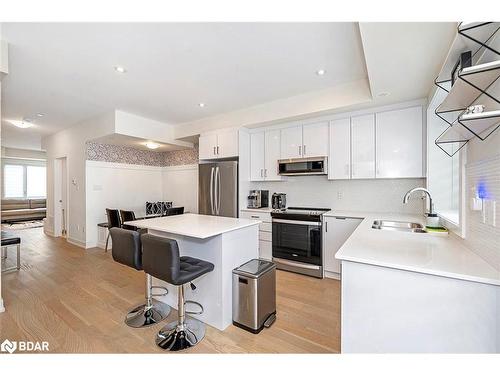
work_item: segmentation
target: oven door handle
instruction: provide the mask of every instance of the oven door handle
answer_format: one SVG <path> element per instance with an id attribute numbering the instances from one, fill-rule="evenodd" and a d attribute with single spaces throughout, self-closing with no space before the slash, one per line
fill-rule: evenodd
<path id="1" fill-rule="evenodd" d="M 279 264 L 296 267 L 305 269 L 314 270 L 319 270 L 321 266 L 316 265 L 293 261 L 280 258 L 276 258 L 274 257 L 272 258 L 274 263 Z"/>
<path id="2" fill-rule="evenodd" d="M 280 223 L 289 224 L 300 225 L 317 226 L 317 227 L 321 226 L 321 222 L 302 221 L 296 220 L 275 219 L 274 219 L 272 219 L 272 222 L 275 223 Z"/>

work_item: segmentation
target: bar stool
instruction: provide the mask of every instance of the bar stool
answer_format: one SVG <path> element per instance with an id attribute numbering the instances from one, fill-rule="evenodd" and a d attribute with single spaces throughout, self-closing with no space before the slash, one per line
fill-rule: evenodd
<path id="1" fill-rule="evenodd" d="M 184 287 L 187 283 L 191 283 L 191 288 L 195 288 L 191 281 L 215 269 L 213 264 L 202 260 L 185 256 L 180 257 L 178 245 L 176 240 L 147 234 L 141 236 L 143 247 L 143 267 L 145 271 L 155 277 L 178 287 L 178 320 L 168 324 L 157 333 L 156 344 L 163 349 L 173 351 L 177 351 L 189 348 L 194 346 L 202 340 L 205 334 L 205 325 L 200 321 L 190 317 L 186 317 L 186 313 L 193 314 L 199 314 L 203 313 L 203 306 L 197 302 L 191 301 L 185 301 L 184 294 Z M 185 312 L 185 304 L 192 303 L 200 307 L 200 312 Z"/>
<path id="2" fill-rule="evenodd" d="M 125 318 L 125 322 L 129 327 L 138 328 L 148 326 L 159 322 L 164 319 L 170 314 L 171 308 L 167 304 L 153 300 L 153 296 L 161 296 L 167 294 L 168 290 L 165 288 L 157 286 L 152 286 L 152 278 L 150 274 L 146 273 L 146 303 L 138 306 L 129 312 Z M 137 270 L 143 270 L 141 242 L 140 234 L 136 231 L 114 227 L 110 229 L 110 232 L 113 243 L 112 252 L 112 256 L 115 261 L 133 268 Z M 164 289 L 167 293 L 157 294 L 152 293 L 153 288 Z"/>
<path id="3" fill-rule="evenodd" d="M 105 252 L 107 252 L 108 248 L 108 244 L 111 232 L 110 233 L 111 228 L 120 227 L 121 227 L 120 217 L 119 210 L 117 209 L 110 209 L 106 208 L 107 222 L 108 224 L 107 228 L 108 230 L 108 234 L 106 240 L 105 248 Z"/>
<path id="4" fill-rule="evenodd" d="M 124 224 L 123 223 L 130 221 L 135 221 L 136 219 L 136 217 L 134 211 L 128 210 L 120 210 L 121 223 L 122 223 L 121 227 L 124 229 L 135 230 L 137 231 L 138 228 L 137 227 Z"/>

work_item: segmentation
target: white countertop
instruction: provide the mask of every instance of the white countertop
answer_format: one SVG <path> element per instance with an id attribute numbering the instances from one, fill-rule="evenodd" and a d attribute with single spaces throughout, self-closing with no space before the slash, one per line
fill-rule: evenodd
<path id="1" fill-rule="evenodd" d="M 336 211 L 331 211 L 324 216 L 363 218 L 361 223 L 336 254 L 336 259 L 423 273 L 489 284 L 500 285 L 500 272 L 475 253 L 463 245 L 457 236 L 452 233 L 448 235 L 403 232 L 375 229 L 371 228 L 373 221 L 379 219 L 417 222 L 424 225 L 424 216 L 381 213 L 367 213 Z"/>
<path id="2" fill-rule="evenodd" d="M 192 214 L 188 214 L 178 215 L 147 219 L 125 222 L 124 224 L 130 225 L 138 227 L 191 237 L 203 239 L 207 238 L 254 225 L 258 225 L 262 221 L 246 219 L 204 215 Z"/>

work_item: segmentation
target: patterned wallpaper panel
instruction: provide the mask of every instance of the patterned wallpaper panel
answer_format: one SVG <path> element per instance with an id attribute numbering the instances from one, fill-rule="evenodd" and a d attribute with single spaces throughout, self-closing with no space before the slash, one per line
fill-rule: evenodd
<path id="1" fill-rule="evenodd" d="M 102 144 L 94 142 L 87 142 L 86 147 L 86 159 L 88 160 L 138 165 L 159 166 L 169 166 L 193 164 L 198 164 L 198 148 L 176 151 L 162 152 L 157 152 L 146 150 L 142 150 L 131 147 L 107 144 Z"/>
<path id="2" fill-rule="evenodd" d="M 174 166 L 181 165 L 198 164 L 199 158 L 199 152 L 198 145 L 194 145 L 196 146 L 192 149 L 181 150 L 177 151 L 163 152 L 164 158 L 164 166 Z"/>

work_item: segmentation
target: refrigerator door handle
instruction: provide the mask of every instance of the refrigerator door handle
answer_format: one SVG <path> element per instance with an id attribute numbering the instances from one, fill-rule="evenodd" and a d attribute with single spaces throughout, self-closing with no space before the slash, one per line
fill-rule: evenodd
<path id="1" fill-rule="evenodd" d="M 221 214 L 220 213 L 221 194 L 221 181 L 220 170 L 218 166 L 216 170 L 217 174 L 217 215 Z"/>
<path id="2" fill-rule="evenodd" d="M 210 187 L 210 198 L 211 210 L 211 214 L 214 215 L 214 193 L 214 167 L 211 168 Z"/>

